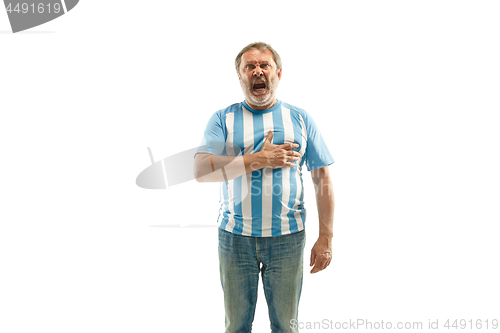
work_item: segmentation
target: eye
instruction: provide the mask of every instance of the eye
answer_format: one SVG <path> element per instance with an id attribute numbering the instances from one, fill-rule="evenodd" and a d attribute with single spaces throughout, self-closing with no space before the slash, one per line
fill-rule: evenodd
<path id="1" fill-rule="evenodd" d="M 250 65 L 250 64 L 246 66 L 246 69 L 253 69 L 254 67 L 254 65 Z"/>
<path id="2" fill-rule="evenodd" d="M 262 64 L 261 67 L 266 68 L 270 66 L 267 64 Z"/>

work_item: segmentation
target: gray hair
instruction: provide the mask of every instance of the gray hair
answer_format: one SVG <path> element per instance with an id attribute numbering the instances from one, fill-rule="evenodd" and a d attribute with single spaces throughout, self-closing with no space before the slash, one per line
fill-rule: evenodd
<path id="1" fill-rule="evenodd" d="M 240 74 L 239 69 L 241 62 L 242 55 L 246 52 L 253 49 L 263 50 L 267 50 L 271 51 L 273 58 L 274 62 L 275 62 L 277 67 L 276 72 L 280 71 L 282 67 L 282 64 L 281 59 L 279 55 L 269 44 L 262 42 L 255 42 L 248 45 L 241 50 L 237 56 L 235 60 L 235 67 L 238 74 L 239 76 Z"/>

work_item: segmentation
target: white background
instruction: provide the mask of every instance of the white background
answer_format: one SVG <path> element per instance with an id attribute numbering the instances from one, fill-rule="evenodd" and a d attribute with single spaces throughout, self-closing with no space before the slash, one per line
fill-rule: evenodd
<path id="1" fill-rule="evenodd" d="M 315 119 L 336 161 L 330 168 L 336 197 L 336 206 L 332 263 L 325 272 L 309 275 L 308 258 L 319 228 L 310 173 L 303 169 L 308 212 L 306 259 L 299 321 L 368 319 L 373 322 L 423 321 L 425 329 L 429 320 L 464 319 L 499 319 L 499 164 L 500 6 L 497 1 L 323 1 L 309 3 L 288 1 L 247 2 L 195 1 L 82 1 L 67 15 L 22 33 L 12 34 L 6 12 L 0 9 L 0 140 L 1 144 L 0 183 L 0 332 L 31 332 L 224 332 L 224 310 L 218 271 L 216 228 L 162 228 L 174 224 L 215 224 L 218 211 L 218 185 L 190 182 L 164 190 L 146 190 L 135 186 L 136 176 L 151 163 L 146 147 L 151 147 L 156 160 L 198 146 L 207 121 L 214 112 L 243 99 L 232 61 L 241 48 L 254 41 L 267 41 L 281 54 L 284 69 L 277 98 L 307 110 Z M 254 332 L 270 332 L 266 303 L 261 292 L 254 324 Z"/>

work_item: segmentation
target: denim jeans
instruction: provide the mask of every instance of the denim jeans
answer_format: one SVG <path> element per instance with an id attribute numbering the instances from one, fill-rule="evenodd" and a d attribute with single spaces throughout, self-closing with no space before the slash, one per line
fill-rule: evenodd
<path id="1" fill-rule="evenodd" d="M 259 272 L 262 276 L 263 287 L 268 307 L 272 333 L 299 332 L 291 327 L 290 321 L 297 318 L 299 301 L 302 287 L 303 275 L 303 257 L 305 242 L 305 230 L 295 233 L 286 235 L 269 237 L 254 237 L 237 235 L 226 231 L 219 228 L 219 261 L 221 282 L 224 293 L 225 319 L 225 333 L 250 333 L 255 312 L 258 290 Z"/>

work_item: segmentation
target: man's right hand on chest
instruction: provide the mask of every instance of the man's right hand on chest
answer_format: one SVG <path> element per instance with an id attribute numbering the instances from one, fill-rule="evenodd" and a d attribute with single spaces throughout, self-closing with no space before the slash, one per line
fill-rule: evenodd
<path id="1" fill-rule="evenodd" d="M 200 153 L 195 156 L 194 171 L 195 179 L 199 182 L 222 182 L 234 179 L 244 174 L 252 172 L 266 167 L 273 169 L 297 166 L 293 162 L 300 159 L 300 154 L 292 149 L 300 146 L 296 143 L 287 143 L 279 145 L 275 145 L 271 143 L 273 136 L 272 130 L 267 135 L 260 151 L 254 153 L 236 157 L 232 156 L 227 156 L 213 155 L 206 153 Z"/>
<path id="2" fill-rule="evenodd" d="M 288 143 L 277 145 L 272 144 L 273 132 L 269 131 L 266 137 L 261 150 L 256 154 L 261 154 L 264 160 L 264 167 L 266 167 L 274 169 L 286 167 L 293 167 L 297 165 L 291 162 L 300 160 L 300 154 L 292 149 L 300 146 L 296 143 Z"/>

